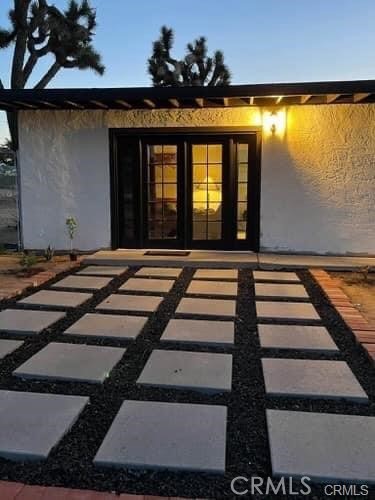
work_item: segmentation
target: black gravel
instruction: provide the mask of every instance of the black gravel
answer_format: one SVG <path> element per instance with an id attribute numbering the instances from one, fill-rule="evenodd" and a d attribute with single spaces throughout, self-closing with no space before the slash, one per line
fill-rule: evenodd
<path id="1" fill-rule="evenodd" d="M 298 351 L 289 352 L 260 348 L 257 332 L 254 296 L 254 284 L 250 270 L 239 270 L 239 290 L 235 323 L 235 346 L 227 347 L 181 346 L 175 342 L 160 346 L 159 339 L 166 325 L 171 318 L 193 275 L 194 269 L 185 268 L 157 312 L 153 313 L 136 341 L 64 336 L 62 332 L 87 312 L 93 312 L 97 305 L 137 271 L 138 267 L 132 267 L 122 275 L 113 279 L 107 287 L 93 294 L 93 298 L 81 306 L 67 311 L 67 316 L 37 336 L 26 336 L 24 345 L 0 362 L 0 389 L 90 396 L 90 402 L 68 434 L 58 444 L 46 461 L 16 463 L 0 458 L 0 479 L 34 484 L 155 495 L 208 498 L 235 498 L 230 489 L 230 481 L 237 476 L 271 476 L 271 469 L 265 415 L 266 408 L 375 416 L 375 372 L 363 349 L 355 343 L 353 335 L 323 295 L 320 288 L 307 271 L 297 271 L 323 321 L 339 348 L 341 353 L 323 354 Z M 93 467 L 93 459 L 124 399 L 212 404 L 228 406 L 227 447 L 227 463 L 225 476 L 211 474 Z M 369 404 L 336 401 L 280 398 L 266 398 L 261 367 L 261 356 L 315 359 L 341 359 L 346 361 L 370 398 Z M 136 380 L 154 348 L 233 353 L 233 384 L 231 393 L 210 395 L 189 391 L 136 386 Z M 51 341 L 127 347 L 125 355 L 102 385 L 80 383 L 22 380 L 12 376 L 12 371 Z M 11 307 L 24 308 L 16 300 L 49 286 L 71 272 L 60 275 L 41 287 L 30 290 L 15 299 L 0 301 L 0 309 Z M 322 485 L 312 485 L 312 492 L 308 498 L 325 499 Z M 269 493 L 268 498 L 283 498 Z M 3 338 L 21 338 L 10 334 Z M 265 498 L 258 493 L 251 498 Z M 292 498 L 307 498 L 294 494 Z"/>

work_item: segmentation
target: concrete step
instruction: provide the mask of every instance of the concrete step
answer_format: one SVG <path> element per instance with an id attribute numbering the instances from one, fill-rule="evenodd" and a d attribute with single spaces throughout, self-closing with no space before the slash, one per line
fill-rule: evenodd
<path id="1" fill-rule="evenodd" d="M 147 249 L 137 250 L 130 250 L 120 249 L 115 251 L 102 250 L 84 258 L 83 263 L 91 265 L 126 266 L 126 265 L 141 266 L 179 267 L 183 266 L 211 268 L 242 268 L 270 270 L 275 269 L 294 269 L 299 268 L 303 269 L 316 267 L 328 270 L 345 271 L 352 271 L 366 268 L 375 269 L 375 257 L 356 256 L 298 255 L 226 251 L 208 251 L 192 250 L 188 256 L 157 256 L 145 255 Z"/>

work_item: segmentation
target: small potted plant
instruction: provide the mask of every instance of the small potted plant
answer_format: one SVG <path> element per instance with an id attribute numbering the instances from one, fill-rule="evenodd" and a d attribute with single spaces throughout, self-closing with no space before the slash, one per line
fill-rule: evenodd
<path id="1" fill-rule="evenodd" d="M 76 230 L 78 226 L 76 219 L 72 216 L 69 216 L 66 220 L 66 225 L 70 242 L 70 251 L 69 255 L 71 261 L 76 261 L 77 259 L 77 255 L 76 251 L 73 250 L 73 241 L 75 234 Z"/>

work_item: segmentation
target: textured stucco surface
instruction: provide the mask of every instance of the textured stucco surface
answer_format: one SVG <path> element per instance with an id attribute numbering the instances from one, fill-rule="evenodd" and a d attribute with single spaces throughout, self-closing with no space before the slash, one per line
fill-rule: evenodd
<path id="1" fill-rule="evenodd" d="M 20 140 L 19 158 L 21 173 L 20 185 L 21 191 L 22 227 L 24 248 L 43 249 L 50 244 L 57 249 L 65 249 L 69 247 L 65 223 L 66 218 L 71 215 L 77 219 L 79 225 L 73 245 L 82 250 L 87 250 L 110 246 L 110 191 L 109 168 L 109 147 L 108 132 L 99 113 L 33 113 L 20 113 L 19 126 Z"/>
<path id="2" fill-rule="evenodd" d="M 335 253 L 375 253 L 374 215 L 375 207 L 375 105 L 333 105 L 329 106 L 294 106 L 287 108 L 287 127 L 283 137 L 264 135 L 262 149 L 261 244 L 264 249 L 304 252 Z M 110 246 L 110 206 L 108 129 L 122 127 L 261 126 L 261 110 L 244 108 L 181 110 L 89 111 L 25 111 L 20 113 L 20 153 L 22 210 L 24 244 L 25 248 L 44 248 L 50 243 L 56 248 L 67 248 L 68 244 L 65 228 L 65 216 L 74 215 L 80 223 L 75 244 L 80 249 L 93 249 Z"/>
<path id="3" fill-rule="evenodd" d="M 323 253 L 375 253 L 375 105 L 323 105 L 319 106 L 293 106 L 287 109 L 287 128 L 283 139 L 269 137 L 263 141 L 261 211 L 261 243 L 263 248 L 275 251 L 288 250 Z"/>

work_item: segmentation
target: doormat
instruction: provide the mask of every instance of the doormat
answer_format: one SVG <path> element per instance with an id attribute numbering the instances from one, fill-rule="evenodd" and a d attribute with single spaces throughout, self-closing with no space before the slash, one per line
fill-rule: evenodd
<path id="1" fill-rule="evenodd" d="M 145 255 L 150 256 L 189 256 L 191 252 L 189 251 L 180 251 L 176 250 L 178 251 L 147 251 L 143 254 Z"/>

